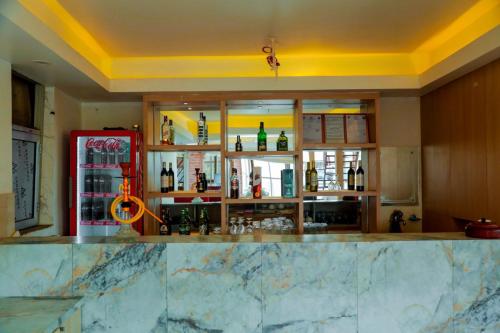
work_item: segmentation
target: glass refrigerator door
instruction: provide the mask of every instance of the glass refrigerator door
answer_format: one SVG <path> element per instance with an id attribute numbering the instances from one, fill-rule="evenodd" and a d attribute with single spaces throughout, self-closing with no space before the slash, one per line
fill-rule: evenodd
<path id="1" fill-rule="evenodd" d="M 77 236 L 110 236 L 115 234 L 119 228 L 120 224 L 113 220 L 110 210 L 111 203 L 119 194 L 119 186 L 121 182 L 121 169 L 118 163 L 125 162 L 130 162 L 130 137 L 94 136 L 80 136 L 77 140 L 77 187 L 76 191 L 77 203 Z"/>

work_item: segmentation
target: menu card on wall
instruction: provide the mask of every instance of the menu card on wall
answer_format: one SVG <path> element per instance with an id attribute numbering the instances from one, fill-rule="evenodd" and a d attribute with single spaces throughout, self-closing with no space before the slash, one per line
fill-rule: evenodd
<path id="1" fill-rule="evenodd" d="M 345 143 L 345 134 L 344 119 L 344 115 L 325 115 L 325 133 L 326 143 Z"/>
<path id="2" fill-rule="evenodd" d="M 322 143 L 322 126 L 321 115 L 303 115 L 303 143 Z"/>
<path id="3" fill-rule="evenodd" d="M 347 143 L 368 143 L 368 136 L 367 119 L 367 115 L 346 115 L 346 131 Z"/>

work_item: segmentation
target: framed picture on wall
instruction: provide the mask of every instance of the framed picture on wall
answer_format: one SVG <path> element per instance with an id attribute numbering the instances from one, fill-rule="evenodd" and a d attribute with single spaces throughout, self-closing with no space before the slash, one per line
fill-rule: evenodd
<path id="1" fill-rule="evenodd" d="M 347 143 L 355 144 L 358 143 L 369 143 L 368 128 L 368 120 L 366 115 L 346 115 L 346 139 Z"/>
<path id="2" fill-rule="evenodd" d="M 303 143 L 323 143 L 323 132 L 322 119 L 321 115 L 303 115 Z"/>
<path id="3" fill-rule="evenodd" d="M 345 119 L 344 115 L 325 115 L 325 143 L 346 143 L 345 134 Z"/>

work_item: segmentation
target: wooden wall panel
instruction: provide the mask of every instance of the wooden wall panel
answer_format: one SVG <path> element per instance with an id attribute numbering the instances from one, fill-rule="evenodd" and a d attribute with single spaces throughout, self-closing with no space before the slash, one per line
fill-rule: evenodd
<path id="1" fill-rule="evenodd" d="M 463 230 L 464 225 L 459 219 L 475 219 L 484 216 L 500 222 L 500 199 L 498 192 L 500 185 L 500 177 L 498 173 L 500 169 L 500 85 L 500 59 L 423 96 L 421 105 L 422 152 L 423 229 L 424 232 L 439 231 L 454 231 Z"/>

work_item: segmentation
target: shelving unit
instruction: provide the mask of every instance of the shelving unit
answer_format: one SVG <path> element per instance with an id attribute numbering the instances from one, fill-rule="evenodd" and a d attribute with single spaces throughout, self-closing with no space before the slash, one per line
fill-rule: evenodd
<path id="1" fill-rule="evenodd" d="M 194 191 L 176 191 L 168 193 L 160 193 L 151 188 L 159 176 L 154 170 L 151 160 L 146 155 L 143 166 L 144 174 L 144 200 L 147 204 L 151 200 L 166 198 L 189 198 L 193 197 L 210 198 L 221 198 L 221 228 L 223 233 L 228 233 L 227 215 L 229 206 L 251 204 L 287 204 L 295 206 L 296 227 L 299 234 L 304 233 L 304 197 L 308 199 L 319 197 L 358 197 L 361 208 L 361 230 L 365 232 L 376 232 L 378 228 L 380 204 L 379 135 L 380 122 L 379 111 L 379 97 L 378 93 L 362 92 L 280 92 L 259 93 L 246 92 L 222 92 L 218 93 L 158 93 L 143 95 L 144 141 L 146 154 L 159 154 L 167 152 L 220 152 L 221 170 L 220 168 L 221 179 L 220 190 L 198 193 Z M 289 151 L 246 151 L 238 152 L 229 150 L 227 146 L 229 121 L 228 116 L 228 106 L 232 101 L 253 103 L 257 105 L 263 101 L 270 103 L 270 110 L 275 110 L 283 100 L 293 100 L 293 142 L 289 138 Z M 305 107 L 304 103 L 317 100 L 319 105 L 321 100 L 333 100 L 352 104 L 359 103 L 363 105 L 359 112 L 351 111 L 342 114 L 366 114 L 369 119 L 369 143 L 355 144 L 303 143 L 302 122 Z M 287 158 L 293 160 L 295 183 L 295 198 L 267 197 L 260 199 L 246 198 L 232 199 L 227 197 L 228 167 L 230 161 L 244 158 L 259 160 L 278 158 Z M 348 190 L 311 192 L 304 191 L 303 176 L 303 152 L 354 150 L 362 150 L 368 161 L 363 164 L 366 174 L 365 187 L 368 191 L 360 192 Z M 181 106 L 188 102 L 193 110 L 182 112 L 201 112 L 206 105 L 216 106 L 219 112 L 220 128 L 217 128 L 220 143 L 204 145 L 185 144 L 181 145 L 159 145 L 154 139 L 156 135 L 153 126 L 156 119 L 154 115 L 156 106 L 165 103 L 175 104 Z M 152 218 L 145 218 L 145 234 L 158 234 L 158 225 Z M 268 138 L 268 147 L 275 142 L 270 143 Z M 259 128 L 255 128 L 256 134 Z"/>

